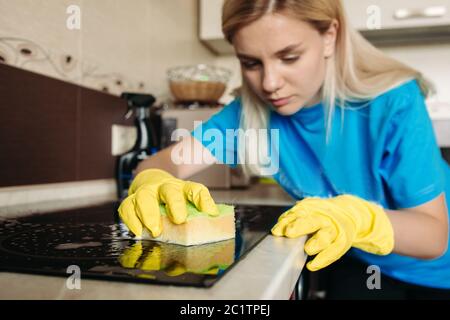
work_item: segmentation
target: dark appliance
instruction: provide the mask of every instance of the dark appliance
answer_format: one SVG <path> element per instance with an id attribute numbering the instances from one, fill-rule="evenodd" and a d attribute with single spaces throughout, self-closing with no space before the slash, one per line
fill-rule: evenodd
<path id="1" fill-rule="evenodd" d="M 136 168 L 139 162 L 145 159 L 159 150 L 160 146 L 159 144 L 160 138 L 158 133 L 161 129 L 157 127 L 158 123 L 157 119 L 152 119 L 152 114 L 151 110 L 156 100 L 152 95 L 146 94 L 124 92 L 120 97 L 127 100 L 128 108 L 126 119 L 134 112 L 135 118 L 134 123 L 137 130 L 137 139 L 132 149 L 117 158 L 116 172 L 116 176 L 118 195 L 119 199 L 123 199 L 128 195 L 128 191 L 133 177 L 133 172 Z M 156 113 L 153 117 L 157 117 Z"/>

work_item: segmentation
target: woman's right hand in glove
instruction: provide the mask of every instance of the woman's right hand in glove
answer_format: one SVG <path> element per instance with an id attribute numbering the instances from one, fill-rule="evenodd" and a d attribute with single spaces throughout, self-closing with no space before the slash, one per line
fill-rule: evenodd
<path id="1" fill-rule="evenodd" d="M 177 179 L 167 172 L 159 169 L 149 169 L 143 171 L 137 175 L 130 186 L 128 196 L 121 204 L 118 210 L 120 217 L 134 235 L 138 237 L 142 236 L 143 226 L 148 229 L 153 237 L 158 237 L 162 231 L 162 223 L 159 205 L 164 203 L 169 219 L 176 224 L 181 224 L 185 222 L 187 217 L 187 201 L 190 201 L 198 210 L 216 217 L 219 213 L 215 203 L 206 187 L 199 183 Z"/>

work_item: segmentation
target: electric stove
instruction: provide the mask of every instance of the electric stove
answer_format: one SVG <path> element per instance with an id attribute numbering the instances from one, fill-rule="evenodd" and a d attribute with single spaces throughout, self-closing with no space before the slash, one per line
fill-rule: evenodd
<path id="1" fill-rule="evenodd" d="M 183 246 L 147 240 L 136 240 L 120 220 L 117 213 L 119 202 L 109 202 L 93 206 L 48 213 L 35 214 L 15 219 L 0 218 L 0 271 L 38 274 L 68 277 L 75 266 L 79 268 L 81 277 L 111 281 L 119 281 L 201 287 L 210 287 L 235 265 L 270 232 L 271 227 L 276 223 L 277 217 L 288 208 L 279 206 L 259 206 L 239 205 L 235 206 L 236 218 L 236 237 L 229 240 L 197 246 Z"/>

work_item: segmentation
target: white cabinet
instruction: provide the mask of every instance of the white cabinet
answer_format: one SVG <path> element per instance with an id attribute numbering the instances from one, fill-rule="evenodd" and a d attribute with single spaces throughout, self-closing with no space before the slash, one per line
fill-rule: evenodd
<path id="1" fill-rule="evenodd" d="M 418 28 L 450 25 L 450 0 L 342 0 L 350 21 L 353 26 L 359 30 L 371 30 L 379 28 L 384 29 Z"/>
<path id="2" fill-rule="evenodd" d="M 199 34 L 200 40 L 212 50 L 216 53 L 221 54 L 229 54 L 233 53 L 233 48 L 224 38 L 221 27 L 221 23 L 222 7 L 224 0 L 199 0 L 199 20 L 200 18 Z"/>
<path id="3" fill-rule="evenodd" d="M 200 37 L 203 39 L 212 39 L 222 37 L 221 24 L 221 11 L 224 0 L 200 0 L 199 4 L 200 8 L 200 19 L 201 23 L 200 28 Z"/>

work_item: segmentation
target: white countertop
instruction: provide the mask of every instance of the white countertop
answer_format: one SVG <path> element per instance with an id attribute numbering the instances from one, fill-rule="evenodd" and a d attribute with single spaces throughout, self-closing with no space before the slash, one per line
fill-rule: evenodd
<path id="1" fill-rule="evenodd" d="M 0 287 L 9 289 L 0 291 L 0 299 L 185 299 L 202 300 L 215 299 L 219 300 L 242 299 L 289 299 L 306 261 L 306 256 L 303 250 L 304 237 L 296 239 L 279 238 L 268 235 L 216 283 L 210 288 L 202 288 L 155 285 L 84 279 L 81 274 L 81 289 L 69 290 L 66 284 L 67 279 L 63 277 L 46 276 L 0 272 Z M 216 202 L 223 202 L 237 204 L 282 205 L 291 205 L 294 201 L 276 185 L 263 185 L 244 190 L 212 190 L 211 192 Z M 47 202 L 46 209 L 50 208 Z"/>

